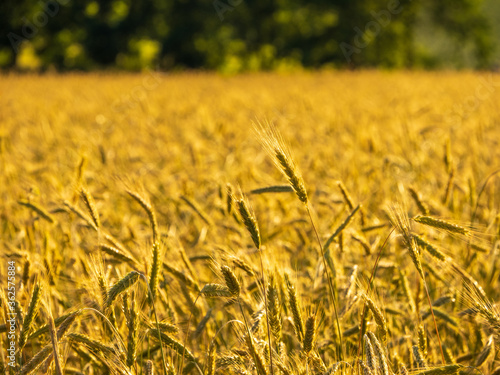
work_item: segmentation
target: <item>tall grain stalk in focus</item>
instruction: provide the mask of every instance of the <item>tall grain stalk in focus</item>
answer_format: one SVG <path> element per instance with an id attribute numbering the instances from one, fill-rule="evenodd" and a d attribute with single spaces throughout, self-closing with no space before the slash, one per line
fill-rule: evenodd
<path id="1" fill-rule="evenodd" d="M 335 296 L 334 287 L 327 263 L 317 226 L 313 218 L 311 206 L 303 178 L 293 159 L 290 151 L 281 135 L 272 123 L 268 123 L 265 125 L 259 123 L 256 127 L 256 131 L 264 147 L 271 157 L 276 166 L 286 178 L 300 201 L 304 204 L 318 244 L 321 255 L 324 270 L 328 283 L 330 297 L 334 310 L 337 332 L 339 339 L 338 351 L 340 356 L 340 360 L 343 360 L 343 342 Z"/>

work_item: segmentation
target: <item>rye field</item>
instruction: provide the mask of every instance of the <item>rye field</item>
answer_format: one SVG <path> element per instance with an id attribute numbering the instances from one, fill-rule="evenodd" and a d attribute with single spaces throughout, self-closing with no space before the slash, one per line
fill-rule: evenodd
<path id="1" fill-rule="evenodd" d="M 500 307 L 500 75 L 494 73 L 446 72 L 325 72 L 290 74 L 262 73 L 228 76 L 203 73 L 84 74 L 0 75 L 0 286 L 0 374 L 194 374 L 319 375 L 350 374 L 377 375 L 402 374 L 500 374 Z"/>

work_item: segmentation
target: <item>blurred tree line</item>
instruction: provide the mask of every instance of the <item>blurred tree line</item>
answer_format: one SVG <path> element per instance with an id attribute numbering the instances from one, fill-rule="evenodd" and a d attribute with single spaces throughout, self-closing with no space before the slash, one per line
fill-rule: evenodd
<path id="1" fill-rule="evenodd" d="M 244 70 L 285 69 L 300 67 L 366 67 L 411 68 L 468 67 L 484 69 L 494 66 L 495 41 L 488 15 L 482 0 L 237 0 L 2 0 L 0 7 L 0 68 L 69 70 L 114 69 L 138 70 L 156 67 L 163 69 L 215 69 L 227 72 L 235 72 Z"/>

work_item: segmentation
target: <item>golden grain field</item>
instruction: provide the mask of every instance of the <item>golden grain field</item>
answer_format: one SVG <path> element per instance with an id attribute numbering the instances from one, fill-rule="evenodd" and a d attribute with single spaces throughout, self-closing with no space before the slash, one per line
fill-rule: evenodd
<path id="1" fill-rule="evenodd" d="M 313 72 L 227 76 L 204 73 L 122 75 L 118 74 L 0 75 L 0 287 L 1 374 L 255 374 L 260 375 L 315 374 L 500 374 L 500 360 L 497 350 L 500 338 L 500 195 L 500 75 L 492 73 L 442 72 Z"/>

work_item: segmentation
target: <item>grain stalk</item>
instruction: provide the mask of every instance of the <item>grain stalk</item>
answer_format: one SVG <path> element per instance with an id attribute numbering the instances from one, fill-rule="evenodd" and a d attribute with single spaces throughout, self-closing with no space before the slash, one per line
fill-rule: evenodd
<path id="1" fill-rule="evenodd" d="M 132 300 L 126 324 L 128 330 L 127 347 L 127 355 L 126 364 L 128 367 L 132 367 L 136 361 L 136 354 L 138 342 L 138 336 L 139 316 L 137 311 L 136 306 L 135 298 L 132 297 Z"/>
<path id="2" fill-rule="evenodd" d="M 248 203 L 240 191 L 240 199 L 234 199 L 238 210 L 245 226 L 250 234 L 259 254 L 260 266 L 265 307 L 266 315 L 266 325 L 269 348 L 272 348 L 271 337 L 271 332 L 269 319 L 267 291 L 264 270 L 262 253 L 260 232 L 259 230 L 258 223 L 253 213 L 250 209 Z M 271 350 L 270 355 L 270 363 L 271 375 L 274 375 L 273 364 L 273 356 Z"/>
<path id="3" fill-rule="evenodd" d="M 81 196 L 94 224 L 96 228 L 100 228 L 101 223 L 100 222 L 100 217 L 98 212 L 93 198 L 89 191 L 86 188 L 82 187 L 80 193 Z"/>
<path id="4" fill-rule="evenodd" d="M 443 205 L 447 205 L 449 201 L 452 194 L 454 181 L 455 173 L 455 167 L 452 165 L 450 168 L 448 179 L 444 195 L 443 194 L 442 201 Z"/>
<path id="5" fill-rule="evenodd" d="M 256 131 L 264 147 L 270 155 L 276 166 L 287 179 L 290 185 L 295 192 L 299 200 L 305 205 L 319 248 L 321 255 L 324 270 L 328 283 L 329 294 L 334 310 L 337 332 L 339 339 L 338 352 L 341 360 L 343 360 L 343 342 L 335 296 L 334 287 L 327 263 L 324 249 L 315 223 L 311 211 L 311 207 L 304 181 L 301 174 L 294 161 L 291 153 L 277 129 L 271 123 L 264 127 L 261 123 L 256 126 Z"/>
<path id="6" fill-rule="evenodd" d="M 420 195 L 417 190 L 413 187 L 409 187 L 408 190 L 411 196 L 418 208 L 422 215 L 428 215 L 429 213 L 429 209 L 425 202 L 422 200 Z"/>
<path id="7" fill-rule="evenodd" d="M 54 362 L 55 368 L 55 374 L 58 375 L 63 375 L 63 373 L 59 354 L 59 350 L 57 333 L 53 318 L 49 307 L 48 310 L 49 330 L 52 346 L 52 354 Z"/>
<path id="8" fill-rule="evenodd" d="M 241 286 L 239 280 L 230 268 L 224 265 L 220 268 L 225 285 L 219 284 L 206 284 L 202 289 L 198 297 L 203 294 L 204 296 L 213 298 L 220 297 L 231 298 L 235 300 L 238 306 L 244 321 L 244 324 L 247 332 L 245 340 L 248 348 L 252 356 L 259 375 L 267 375 L 267 371 L 265 369 L 264 362 L 260 355 L 257 351 L 253 342 L 253 336 L 241 303 L 240 295 L 241 291 Z M 188 332 L 192 315 L 191 313 L 188 323 Z M 187 333 L 185 339 L 187 341 Z"/>
<path id="9" fill-rule="evenodd" d="M 47 344 L 37 353 L 25 364 L 21 368 L 18 373 L 18 375 L 27 375 L 32 373 L 38 369 L 42 364 L 42 363 L 48 359 L 51 354 L 53 349 L 53 345 Z M 64 320 L 59 327 L 56 332 L 54 338 L 56 341 L 62 339 L 66 334 L 70 327 L 71 327 L 77 316 L 77 314 L 73 314 Z M 50 335 L 54 335 L 53 331 Z"/>
<path id="10" fill-rule="evenodd" d="M 365 345 L 365 350 L 366 364 L 370 369 L 372 372 L 376 373 L 377 371 L 378 364 L 377 363 L 377 358 L 376 358 L 374 349 L 368 336 L 365 333 L 364 337 Z"/>
<path id="11" fill-rule="evenodd" d="M 402 205 L 396 205 L 390 212 L 390 218 L 393 225 L 401 234 L 404 246 L 406 247 L 418 273 L 422 280 L 427 299 L 433 319 L 435 329 L 440 349 L 443 364 L 446 364 L 443 348 L 433 308 L 424 274 L 420 260 L 420 253 L 417 246 L 417 242 L 412 232 L 410 221 Z M 426 216 L 417 215 L 414 220 L 422 224 L 436 227 L 442 229 L 454 232 L 462 231 L 464 228 L 445 222 L 445 221 Z"/>
<path id="12" fill-rule="evenodd" d="M 41 298 L 42 288 L 40 284 L 36 284 L 32 292 L 30 303 L 26 314 L 24 317 L 21 331 L 19 341 L 19 350 L 22 350 L 25 345 L 27 341 L 29 332 L 34 322 L 36 316 L 39 309 Z"/>
<path id="13" fill-rule="evenodd" d="M 159 321 L 155 302 L 152 297 L 152 292 L 149 286 L 147 277 L 145 275 L 141 274 L 140 275 L 143 280 L 148 290 L 148 295 L 151 296 L 152 304 L 155 320 L 158 337 L 160 344 L 160 348 L 162 360 L 162 364 L 164 369 L 164 373 L 167 374 L 167 367 L 165 359 L 165 355 L 164 353 L 160 329 L 160 325 Z"/>
<path id="14" fill-rule="evenodd" d="M 314 231 L 319 248 L 321 253 L 323 264 L 324 272 L 325 272 L 328 283 L 331 301 L 333 305 L 335 317 L 337 332 L 339 339 L 338 351 L 340 357 L 340 361 L 343 361 L 344 356 L 343 353 L 343 339 L 339 319 L 334 290 L 332 279 L 328 268 L 326 259 L 318 232 L 312 216 L 310 208 L 308 203 L 306 203 L 306 207 L 309 218 Z"/>
<path id="15" fill-rule="evenodd" d="M 293 321 L 294 325 L 294 329 L 299 342 L 303 343 L 304 333 L 304 325 L 301 310 L 297 296 L 296 290 L 294 286 L 289 279 L 288 274 L 285 274 L 285 279 L 287 287 L 288 296 L 288 300 L 292 314 Z"/>
<path id="16" fill-rule="evenodd" d="M 397 228 L 393 227 L 380 248 L 371 273 L 366 294 L 370 293 L 373 286 L 373 281 L 381 258 L 384 250 L 390 239 L 393 233 Z M 358 348 L 356 357 L 359 358 L 361 354 L 362 346 L 362 338 L 365 333 L 366 327 L 366 319 L 368 311 L 368 304 L 365 302 L 362 312 L 360 321 L 361 321 L 359 332 L 358 343 Z"/>
<path id="17" fill-rule="evenodd" d="M 369 296 L 365 296 L 365 301 L 372 313 L 378 328 L 382 336 L 382 342 L 387 345 L 387 338 L 388 332 L 386 320 L 380 309 Z"/>
<path id="18" fill-rule="evenodd" d="M 160 274 L 161 262 L 160 263 L 161 253 L 160 244 L 157 242 L 155 242 L 152 247 L 152 253 L 151 268 L 149 280 L 149 287 L 151 291 L 152 296 L 151 301 L 152 303 L 156 299 Z"/>
<path id="19" fill-rule="evenodd" d="M 55 221 L 51 214 L 48 212 L 43 208 L 27 200 L 19 200 L 18 203 L 23 206 L 27 207 L 33 211 L 39 216 L 45 220 L 50 223 L 54 223 Z"/>
<path id="20" fill-rule="evenodd" d="M 267 293 L 267 299 L 269 306 L 268 306 L 270 325 L 271 331 L 274 338 L 275 344 L 279 354 L 279 343 L 281 342 L 282 330 L 282 323 L 280 311 L 280 303 L 278 297 L 278 291 L 276 286 L 276 282 L 273 274 L 271 274 L 270 280 L 268 284 Z"/>
<path id="21" fill-rule="evenodd" d="M 369 331 L 368 334 L 374 347 L 375 353 L 377 357 L 378 361 L 378 368 L 381 375 L 389 375 L 390 373 L 387 358 L 385 354 L 385 351 L 382 345 L 377 338 L 373 332 Z"/>
<path id="22" fill-rule="evenodd" d="M 152 228 L 153 243 L 156 243 L 159 239 L 159 232 L 158 225 L 155 212 L 151 203 L 151 202 L 136 192 L 131 190 L 127 190 L 128 195 L 136 201 L 143 209 L 146 213 L 150 222 L 151 230 Z"/>
<path id="23" fill-rule="evenodd" d="M 462 226 L 455 224 L 451 223 L 447 221 L 430 216 L 417 215 L 413 219 L 415 222 L 431 227 L 451 233 L 459 234 L 465 236 L 470 236 L 470 231 L 466 228 Z"/>

